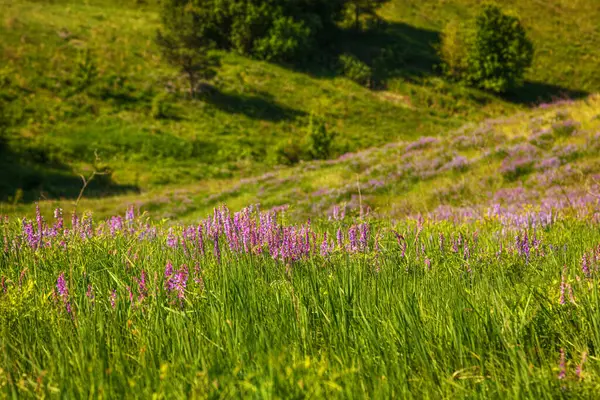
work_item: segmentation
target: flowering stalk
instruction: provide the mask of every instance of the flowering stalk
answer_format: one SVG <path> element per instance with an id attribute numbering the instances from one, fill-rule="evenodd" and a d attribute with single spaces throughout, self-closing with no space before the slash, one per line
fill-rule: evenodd
<path id="1" fill-rule="evenodd" d="M 559 371 L 558 376 L 557 376 L 559 380 L 563 380 L 566 379 L 566 361 L 565 352 L 563 348 L 561 348 L 560 351 Z"/>
<path id="2" fill-rule="evenodd" d="M 69 293 L 66 281 L 64 276 L 64 272 L 59 275 L 57 279 L 56 287 L 58 296 L 63 302 L 65 306 L 66 311 L 70 314 L 72 314 L 72 310 L 69 298 Z"/>
<path id="3" fill-rule="evenodd" d="M 110 303 L 112 308 L 115 309 L 116 307 L 117 296 L 117 292 L 116 289 L 113 289 L 110 295 Z"/>

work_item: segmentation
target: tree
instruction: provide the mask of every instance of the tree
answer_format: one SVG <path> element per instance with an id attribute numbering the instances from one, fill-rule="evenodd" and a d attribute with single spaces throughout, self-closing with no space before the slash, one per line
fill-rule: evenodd
<path id="1" fill-rule="evenodd" d="M 206 8 L 196 6 L 193 2 L 185 0 L 165 0 L 161 11 L 162 27 L 157 33 L 156 40 L 164 57 L 168 62 L 177 67 L 186 75 L 189 82 L 190 96 L 194 98 L 198 81 L 210 79 L 216 75 L 216 68 L 219 64 L 219 58 L 214 52 L 216 45 L 215 40 L 219 37 L 211 20 Z"/>
<path id="2" fill-rule="evenodd" d="M 533 61 L 533 45 L 527 37 L 525 30 L 517 17 L 506 15 L 495 5 L 485 5 L 477 16 L 471 23 L 463 24 L 453 21 L 448 24 L 443 31 L 441 43 L 438 49 L 438 53 L 443 63 L 444 72 L 450 77 L 482 89 L 500 93 L 522 85 L 525 73 Z"/>
<path id="3" fill-rule="evenodd" d="M 469 38 L 466 65 L 467 63 L 467 81 L 483 89 L 498 92 L 504 92 L 512 88 L 522 85 L 525 72 L 530 66 L 533 60 L 533 45 L 527 37 L 525 30 L 517 17 L 506 15 L 496 6 L 486 4 L 475 20 L 475 27 Z"/>
<path id="4" fill-rule="evenodd" d="M 163 27 L 156 39 L 168 61 L 180 67 L 193 81 L 199 71 L 210 71 L 214 64 L 208 56 L 212 49 L 234 51 L 252 57 L 274 61 L 296 62 L 301 61 L 306 54 L 320 43 L 330 43 L 330 31 L 337 29 L 337 24 L 343 17 L 349 0 L 164 0 L 161 15 Z"/>

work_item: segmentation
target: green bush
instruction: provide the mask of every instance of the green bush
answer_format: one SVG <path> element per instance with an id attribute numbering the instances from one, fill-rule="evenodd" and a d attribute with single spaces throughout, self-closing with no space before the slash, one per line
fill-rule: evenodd
<path id="1" fill-rule="evenodd" d="M 502 93 L 523 84 L 524 74 L 531 64 L 533 59 L 533 46 L 518 18 L 503 14 L 499 7 L 486 4 L 470 26 L 463 27 L 454 22 L 447 25 L 442 35 L 442 42 L 438 50 L 446 74 L 454 78 L 461 80 L 470 85 L 493 92 Z"/>
<path id="2" fill-rule="evenodd" d="M 163 38 L 170 32 L 172 36 L 182 36 L 178 31 L 189 30 L 182 47 L 206 49 L 211 48 L 236 51 L 242 54 L 273 61 L 300 61 L 310 47 L 320 42 L 328 42 L 330 38 L 327 33 L 337 28 L 337 23 L 343 18 L 345 10 L 349 7 L 349 0 L 164 0 L 161 14 Z M 166 42 L 159 36 L 159 44 Z M 186 26 L 194 26 L 190 31 Z"/>
<path id="3" fill-rule="evenodd" d="M 292 18 L 282 16 L 274 21 L 272 28 L 269 31 L 268 35 L 257 40 L 255 45 L 254 54 L 259 58 L 266 60 L 292 60 L 298 58 L 307 51 L 310 46 L 311 40 L 310 36 L 311 32 L 309 28 L 301 21 L 296 21 Z"/>
<path id="4" fill-rule="evenodd" d="M 311 115 L 309 120 L 307 138 L 308 152 L 312 159 L 326 159 L 330 157 L 332 151 L 332 145 L 336 135 L 334 132 L 328 131 L 324 121 L 321 118 Z"/>
<path id="5" fill-rule="evenodd" d="M 346 54 L 340 55 L 339 61 L 342 74 L 349 79 L 361 85 L 366 87 L 370 87 L 372 83 L 373 75 L 372 69 L 366 64 L 352 55 Z"/>

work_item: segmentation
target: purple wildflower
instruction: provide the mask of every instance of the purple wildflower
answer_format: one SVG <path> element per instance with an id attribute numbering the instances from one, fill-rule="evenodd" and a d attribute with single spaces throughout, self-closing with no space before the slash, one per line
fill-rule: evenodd
<path id="1" fill-rule="evenodd" d="M 135 217 L 135 213 L 134 206 L 132 205 L 130 205 L 127 210 L 126 213 L 126 221 L 131 222 L 129 221 L 133 221 Z"/>
<path id="2" fill-rule="evenodd" d="M 137 281 L 138 287 L 138 291 L 139 295 L 138 298 L 138 302 L 142 302 L 147 295 L 148 291 L 146 281 L 146 274 L 144 270 L 143 271 L 142 269 L 141 274 L 139 279 L 135 278 L 136 283 Z"/>
<path id="3" fill-rule="evenodd" d="M 72 214 L 71 221 L 72 231 L 75 232 L 76 232 L 79 226 L 79 219 L 75 211 L 74 210 Z"/>
<path id="4" fill-rule="evenodd" d="M 369 225 L 366 223 L 362 223 L 364 224 L 359 225 L 360 236 L 359 241 L 359 247 L 361 251 L 366 251 L 368 247 L 369 231 Z"/>
<path id="5" fill-rule="evenodd" d="M 170 277 L 173 273 L 173 267 L 171 261 L 167 261 L 164 272 L 164 277 L 166 278 Z"/>
<path id="6" fill-rule="evenodd" d="M 561 348 L 560 351 L 559 371 L 558 375 L 558 379 L 563 381 L 566 377 L 566 361 L 565 352 L 563 348 Z"/>
<path id="7" fill-rule="evenodd" d="M 585 362 L 587 358 L 587 353 L 588 352 L 584 351 L 581 356 L 581 360 L 579 364 L 576 368 L 576 373 L 577 377 L 581 380 L 583 379 L 583 367 Z"/>
<path id="8" fill-rule="evenodd" d="M 589 260 L 587 253 L 586 255 L 585 253 L 582 257 L 581 267 L 584 274 L 588 279 L 590 277 Z"/>
<path id="9" fill-rule="evenodd" d="M 63 302 L 65 306 L 67 312 L 70 314 L 72 313 L 71 305 L 69 299 L 69 294 L 67 284 L 65 280 L 64 273 L 61 273 L 57 279 L 56 288 L 57 288 L 58 296 Z"/>
<path id="10" fill-rule="evenodd" d="M 113 289 L 110 296 L 110 303 L 112 308 L 115 309 L 116 305 L 117 297 L 117 293 L 116 289 Z"/>
<path id="11" fill-rule="evenodd" d="M 55 226 L 58 231 L 60 231 L 64 228 L 63 212 L 61 208 L 56 208 L 54 212 L 54 218 L 56 219 L 56 223 Z"/>
<path id="12" fill-rule="evenodd" d="M 353 225 L 349 230 L 348 232 L 349 242 L 350 248 L 348 249 L 352 252 L 356 252 L 359 248 L 358 244 L 357 235 L 357 227 Z"/>
<path id="13" fill-rule="evenodd" d="M 22 229 L 25 237 L 27 241 L 31 248 L 37 248 L 39 242 L 39 238 L 34 232 L 33 224 L 25 219 L 23 219 L 22 225 Z"/>
<path id="14" fill-rule="evenodd" d="M 343 233 L 341 228 L 338 228 L 337 234 L 336 236 L 338 248 L 342 249 L 343 247 Z"/>
<path id="15" fill-rule="evenodd" d="M 216 259 L 218 264 L 220 264 L 221 260 L 221 253 L 219 245 L 219 239 L 218 234 L 215 234 L 214 237 L 214 255 Z"/>
<path id="16" fill-rule="evenodd" d="M 337 220 L 341 219 L 339 217 L 340 207 L 338 205 L 334 205 L 333 207 L 332 214 L 333 220 Z"/>
<path id="17" fill-rule="evenodd" d="M 203 229 L 202 225 L 200 223 L 197 228 L 197 246 L 202 256 L 204 256 L 205 252 L 204 248 Z"/>
<path id="18" fill-rule="evenodd" d="M 563 272 L 561 279 L 560 291 L 559 304 L 563 305 L 566 304 L 565 293 L 566 285 L 566 277 L 564 273 Z"/>
<path id="19" fill-rule="evenodd" d="M 325 232 L 322 244 L 321 243 L 320 253 L 322 257 L 327 257 L 329 254 L 330 249 L 329 246 L 327 239 L 327 232 Z"/>
<path id="20" fill-rule="evenodd" d="M 173 232 L 172 228 L 170 228 L 167 237 L 167 246 L 171 248 L 176 248 L 178 244 L 178 239 Z"/>
<path id="21" fill-rule="evenodd" d="M 36 219 L 38 230 L 37 232 L 40 238 L 43 234 L 43 218 L 41 214 L 39 205 L 40 204 L 36 203 Z"/>
<path id="22" fill-rule="evenodd" d="M 57 283 L 56 286 L 58 293 L 59 296 L 64 298 L 69 296 L 68 291 L 68 290 L 64 276 L 64 273 L 61 273 L 57 279 Z"/>
<path id="23" fill-rule="evenodd" d="M 175 293 L 179 299 L 183 299 L 185 295 L 184 291 L 185 291 L 187 284 L 188 275 L 189 275 L 187 266 L 185 264 L 178 270 L 173 272 L 165 282 L 165 287 L 169 293 Z"/>
<path id="24" fill-rule="evenodd" d="M 93 302 L 95 297 L 93 288 L 91 284 L 88 284 L 87 290 L 86 293 L 86 297 L 92 301 Z"/>
<path id="25" fill-rule="evenodd" d="M 412 142 L 407 145 L 406 148 L 406 152 L 414 150 L 422 149 L 429 146 L 430 145 L 439 142 L 439 139 L 434 137 L 423 137 L 416 141 Z"/>
<path id="26" fill-rule="evenodd" d="M 134 296 L 132 291 L 130 287 L 131 286 L 127 286 L 126 288 L 128 293 L 130 303 L 133 304 L 134 304 Z"/>

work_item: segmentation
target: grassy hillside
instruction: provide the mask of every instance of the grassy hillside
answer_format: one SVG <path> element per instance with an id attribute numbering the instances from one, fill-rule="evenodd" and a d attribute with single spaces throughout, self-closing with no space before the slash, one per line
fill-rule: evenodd
<path id="1" fill-rule="evenodd" d="M 8 104 L 11 124 L 8 150 L 3 150 L 0 168 L 12 170 L 0 180 L 0 198 L 6 201 L 32 201 L 40 198 L 75 197 L 80 189 L 79 173 L 88 174 L 91 168 L 111 172 L 90 184 L 86 195 L 93 196 L 157 189 L 166 185 L 184 185 L 208 179 L 235 179 L 268 171 L 278 162 L 275 153 L 278 145 L 302 142 L 311 112 L 324 116 L 330 129 L 338 133 L 334 151 L 337 155 L 401 140 L 444 134 L 468 122 L 514 113 L 531 102 L 565 94 L 575 96 L 599 89 L 600 83 L 593 72 L 598 66 L 597 8 L 584 4 L 573 8 L 570 2 L 514 2 L 508 7 L 518 12 L 526 23 L 538 52 L 527 86 L 503 99 L 448 83 L 437 75 L 434 47 L 445 20 L 467 17 L 474 9 L 472 1 L 391 1 L 380 12 L 387 22 L 380 31 L 342 36 L 341 48 L 371 63 L 385 52 L 387 83 L 385 90 L 369 91 L 321 67 L 303 70 L 253 61 L 234 55 L 225 55 L 213 95 L 192 102 L 181 93 L 185 83 L 161 60 L 152 40 L 159 21 L 154 4 L 99 1 L 9 1 L 5 3 L 0 28 L 1 96 Z M 153 104 L 167 94 L 172 117 L 158 120 L 151 117 Z M 577 69 L 567 67 L 577 58 Z"/>
<path id="2" fill-rule="evenodd" d="M 413 140 L 402 141 L 343 155 L 334 160 L 305 162 L 294 167 L 278 168 L 258 176 L 244 179 L 212 180 L 151 190 L 142 194 L 103 199 L 84 199 L 78 207 L 94 210 L 97 215 L 105 216 L 124 211 L 128 204 L 135 204 L 143 210 L 151 211 L 153 216 L 192 221 L 204 216 L 214 207 L 224 203 L 234 210 L 253 203 L 260 203 L 264 208 L 291 205 L 291 216 L 303 218 L 312 215 L 332 214 L 335 208 L 344 209 L 349 213 L 358 213 L 362 204 L 364 212 L 398 218 L 427 214 L 433 219 L 479 216 L 491 213 L 510 213 L 533 205 L 530 210 L 532 217 L 547 215 L 557 209 L 572 209 L 582 213 L 597 204 L 600 193 L 600 97 L 592 96 L 585 100 L 562 102 L 511 116 L 468 125 L 436 137 L 428 136 Z M 60 206 L 69 211 L 73 208 L 71 201 L 41 203 L 49 216 L 53 207 Z M 23 214 L 31 212 L 31 207 L 27 204 L 15 206 L 2 206 L 4 212 Z"/>

